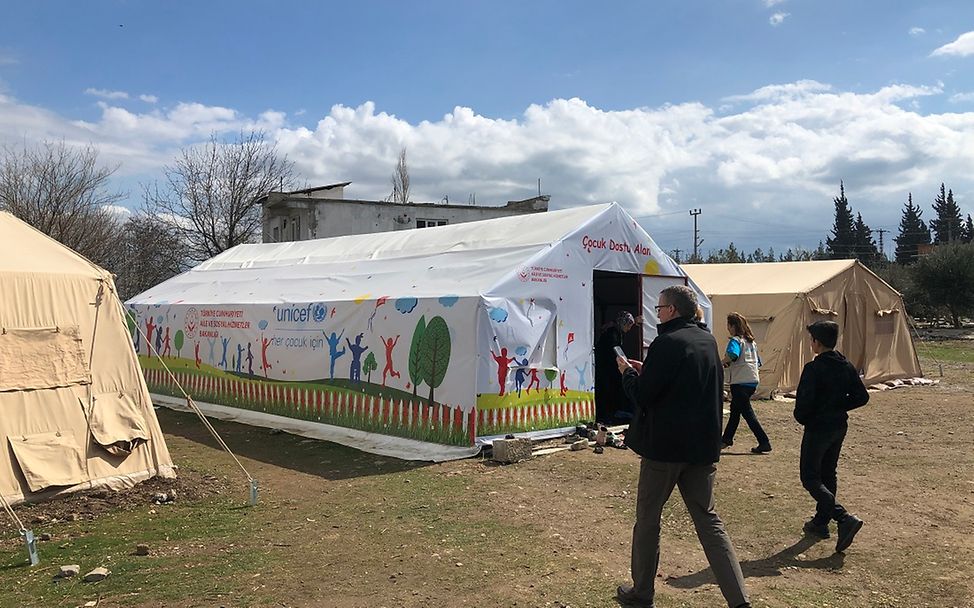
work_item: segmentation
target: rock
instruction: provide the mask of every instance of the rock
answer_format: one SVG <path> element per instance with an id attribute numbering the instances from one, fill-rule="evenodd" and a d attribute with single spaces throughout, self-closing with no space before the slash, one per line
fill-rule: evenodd
<path id="1" fill-rule="evenodd" d="M 80 565 L 67 565 L 65 566 L 61 566 L 57 575 L 56 576 L 60 578 L 69 578 L 75 576 L 80 573 Z"/>
<path id="2" fill-rule="evenodd" d="M 531 458 L 533 442 L 530 439 L 524 438 L 505 439 L 494 439 L 492 446 L 492 460 L 498 462 L 506 464 L 517 462 Z"/>
<path id="3" fill-rule="evenodd" d="M 146 556 L 150 554 L 150 550 L 148 544 L 137 544 L 134 554 L 138 556 Z"/>
<path id="4" fill-rule="evenodd" d="M 77 513 L 71 513 L 66 516 L 66 521 L 72 522 L 76 521 L 81 518 L 80 517 Z"/>
<path id="5" fill-rule="evenodd" d="M 50 517 L 46 515 L 40 514 L 31 519 L 31 524 L 44 524 L 50 522 Z"/>
<path id="6" fill-rule="evenodd" d="M 49 541 L 53 538 L 52 537 L 50 533 L 43 533 L 38 536 L 39 540 L 44 541 Z"/>
<path id="7" fill-rule="evenodd" d="M 586 439 L 580 439 L 572 443 L 570 449 L 573 451 L 578 451 L 587 449 L 589 446 L 589 441 Z"/>
<path id="8" fill-rule="evenodd" d="M 83 581 L 87 583 L 93 582 L 97 582 L 101 581 L 105 579 L 109 576 L 110 572 L 109 570 L 103 567 L 98 567 L 88 573 L 84 576 Z"/>

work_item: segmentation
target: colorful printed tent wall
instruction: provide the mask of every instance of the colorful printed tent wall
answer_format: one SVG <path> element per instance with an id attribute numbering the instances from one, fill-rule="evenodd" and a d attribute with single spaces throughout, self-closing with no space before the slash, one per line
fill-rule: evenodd
<path id="1" fill-rule="evenodd" d="M 0 451 L 0 494 L 12 503 L 37 500 L 60 493 L 102 486 L 117 488 L 129 486 L 155 475 L 173 477 L 173 469 L 128 332 L 111 274 L 7 213 L 0 213 L 0 434 L 5 446 Z"/>
<path id="2" fill-rule="evenodd" d="M 720 344 L 727 344 L 726 314 L 736 311 L 745 316 L 753 329 L 763 363 L 758 394 L 767 398 L 773 391 L 790 391 L 796 388 L 804 365 L 812 358 L 805 326 L 817 320 L 834 320 L 840 325 L 840 339 L 837 347 L 862 373 L 867 384 L 898 378 L 920 376 L 921 372 L 901 295 L 856 260 L 775 263 L 682 265 L 686 271 L 709 296 L 713 304 L 714 332 Z"/>
<path id="3" fill-rule="evenodd" d="M 345 443 L 366 450 L 407 458 L 439 460 L 476 454 L 478 443 L 509 432 L 536 432 L 565 427 L 593 416 L 593 270 L 605 270 L 642 275 L 642 312 L 652 321 L 657 292 L 668 284 L 686 284 L 685 274 L 657 247 L 643 229 L 615 203 L 539 214 L 415 230 L 297 242 L 238 246 L 130 300 L 129 305 L 143 332 L 208 411 L 223 417 Z M 152 392 L 175 394 L 159 364 L 136 335 L 136 343 Z"/>

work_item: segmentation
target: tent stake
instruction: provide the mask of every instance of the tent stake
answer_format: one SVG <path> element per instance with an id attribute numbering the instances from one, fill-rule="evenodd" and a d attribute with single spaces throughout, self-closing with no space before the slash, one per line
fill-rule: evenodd
<path id="1" fill-rule="evenodd" d="M 40 563 L 37 547 L 36 540 L 32 530 L 28 529 L 24 529 L 20 531 L 23 538 L 28 552 L 31 567 L 32 566 L 36 566 Z"/>
<path id="2" fill-rule="evenodd" d="M 258 497 L 258 479 L 250 479 L 250 498 L 249 502 L 250 506 L 256 506 Z"/>

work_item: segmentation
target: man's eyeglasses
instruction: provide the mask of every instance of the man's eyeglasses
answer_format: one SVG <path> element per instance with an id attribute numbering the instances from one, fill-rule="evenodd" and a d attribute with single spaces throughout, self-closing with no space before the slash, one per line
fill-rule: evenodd
<path id="1" fill-rule="evenodd" d="M 668 307 L 672 307 L 674 306 L 670 304 L 667 304 L 663 305 L 658 305 L 654 306 L 654 308 L 657 312 L 657 314 L 660 310 L 660 309 Z"/>

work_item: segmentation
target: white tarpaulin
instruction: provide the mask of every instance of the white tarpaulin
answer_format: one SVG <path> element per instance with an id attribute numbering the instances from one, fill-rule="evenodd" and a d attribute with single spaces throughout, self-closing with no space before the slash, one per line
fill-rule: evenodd
<path id="1" fill-rule="evenodd" d="M 632 314 L 648 313 L 644 342 L 654 335 L 652 309 L 646 309 L 641 293 L 652 299 L 664 285 L 687 282 L 685 274 L 626 212 L 615 203 L 425 229 L 287 243 L 238 246 L 128 301 L 135 322 L 200 401 L 370 433 L 468 448 L 480 437 L 564 427 L 593 417 L 593 272 L 606 271 L 647 278 L 634 296 Z M 137 333 L 133 334 L 150 385 L 156 393 L 171 394 L 175 391 Z"/>

